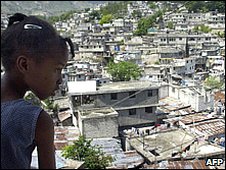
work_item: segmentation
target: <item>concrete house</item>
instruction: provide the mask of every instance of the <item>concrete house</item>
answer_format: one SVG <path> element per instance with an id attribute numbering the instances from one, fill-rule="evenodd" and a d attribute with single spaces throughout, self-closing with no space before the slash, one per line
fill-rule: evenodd
<path id="1" fill-rule="evenodd" d="M 138 50 L 138 46 L 141 46 L 143 43 L 143 41 L 141 37 L 136 37 L 138 36 L 132 38 L 132 39 L 125 42 L 125 50 L 130 51 L 134 50 Z"/>
<path id="2" fill-rule="evenodd" d="M 169 96 L 180 100 L 184 103 L 186 104 L 190 104 L 192 109 L 197 112 L 203 111 L 214 107 L 214 96 L 211 91 L 207 91 L 203 88 L 198 87 L 187 87 L 171 85 L 169 87 Z"/>
<path id="3" fill-rule="evenodd" d="M 185 51 L 183 49 L 171 47 L 159 47 L 158 52 L 159 57 L 159 61 L 164 64 L 164 63 L 167 64 L 163 61 L 166 61 L 163 59 L 181 59 L 185 57 Z"/>
<path id="4" fill-rule="evenodd" d="M 72 100 L 74 112 L 78 112 L 87 108 L 96 108 L 111 107 L 118 112 L 118 125 L 120 129 L 123 128 L 135 126 L 143 126 L 154 123 L 157 119 L 155 113 L 156 108 L 158 104 L 159 96 L 158 92 L 159 86 L 151 83 L 148 81 L 130 81 L 128 82 L 123 82 L 107 83 L 101 86 L 97 87 L 96 91 L 79 92 L 69 93 L 71 100 Z"/>
<path id="5" fill-rule="evenodd" d="M 124 52 L 119 52 L 115 54 L 114 58 L 114 62 L 117 63 L 121 61 L 129 61 L 139 65 L 140 64 L 142 64 L 141 52 L 139 51 L 126 51 Z"/>
<path id="6" fill-rule="evenodd" d="M 172 63 L 171 62 L 172 66 L 170 72 L 171 74 L 175 74 L 183 76 L 190 76 L 190 78 L 195 71 L 195 59 L 191 57 L 187 58 L 181 59 L 174 59 Z"/>
<path id="7" fill-rule="evenodd" d="M 82 135 L 84 135 L 88 138 L 100 138 L 113 137 L 117 137 L 118 135 L 118 112 L 117 112 L 112 108 L 102 108 L 100 109 L 88 109 L 86 110 L 82 109 L 78 111 L 78 126 L 80 131 Z"/>
<path id="8" fill-rule="evenodd" d="M 102 54 L 106 52 L 106 48 L 105 41 L 109 40 L 109 36 L 108 34 L 98 33 L 91 33 L 91 35 L 90 33 L 80 45 L 79 43 L 79 52 L 84 53 L 92 53 L 96 56 L 102 56 Z"/>
<path id="9" fill-rule="evenodd" d="M 217 42 L 218 40 L 216 35 L 208 34 L 187 34 L 173 33 L 173 32 L 171 33 L 166 31 L 164 34 L 163 32 L 158 34 L 153 38 L 153 42 L 161 46 L 166 45 L 171 45 L 181 47 L 183 50 L 184 48 L 185 43 L 186 45 L 186 41 L 188 41 L 189 46 L 192 47 L 202 47 L 202 43 L 211 42 Z"/>
<path id="10" fill-rule="evenodd" d="M 170 72 L 169 69 L 170 66 L 168 65 L 159 65 L 153 64 L 151 65 L 145 65 L 143 69 L 144 69 L 144 77 L 149 80 L 157 82 L 160 82 L 167 79 L 167 72 Z"/>

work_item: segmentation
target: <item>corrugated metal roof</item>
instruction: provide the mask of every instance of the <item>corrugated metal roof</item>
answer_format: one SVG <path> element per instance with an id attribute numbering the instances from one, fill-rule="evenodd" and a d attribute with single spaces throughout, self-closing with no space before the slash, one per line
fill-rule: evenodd
<path id="1" fill-rule="evenodd" d="M 201 113 L 197 113 L 195 114 L 191 114 L 184 116 L 179 120 L 186 125 L 187 124 L 194 123 L 192 122 L 196 123 L 194 122 L 200 122 L 206 120 L 214 118 L 209 116 L 209 115 Z"/>
<path id="2" fill-rule="evenodd" d="M 58 113 L 58 117 L 61 122 L 71 117 L 72 116 L 72 112 L 69 108 L 67 111 L 60 112 Z"/>
<path id="3" fill-rule="evenodd" d="M 216 92 L 214 94 L 214 100 L 217 101 L 221 100 L 221 101 L 225 103 L 225 93 L 224 93 L 220 91 Z"/>
<path id="4" fill-rule="evenodd" d="M 55 152 L 56 168 L 57 169 L 77 169 L 81 167 L 84 162 L 80 161 L 78 161 L 66 159 L 63 157 L 62 156 L 62 150 L 58 150 L 56 151 Z M 32 154 L 31 169 L 38 169 L 38 159 L 37 150 L 36 148 Z"/>
<path id="5" fill-rule="evenodd" d="M 77 127 L 71 126 L 55 126 L 54 128 L 55 134 L 54 138 L 54 142 L 56 149 L 56 150 L 60 150 L 65 146 L 69 144 L 72 144 L 73 142 L 73 141 L 77 140 L 80 134 L 79 129 Z"/>
<path id="6" fill-rule="evenodd" d="M 144 161 L 143 157 L 138 154 L 135 150 L 131 151 L 124 152 L 121 147 L 121 141 L 117 139 L 111 138 L 100 138 L 96 139 L 93 139 L 93 140 L 91 144 L 101 146 L 103 151 L 108 155 L 110 155 L 115 159 L 112 163 L 112 165 L 111 167 L 116 169 L 121 168 L 125 169 L 132 168 L 136 167 L 143 163 Z"/>
<path id="7" fill-rule="evenodd" d="M 190 128 L 194 128 L 202 133 L 206 136 L 212 136 L 220 134 L 224 134 L 225 132 L 225 121 L 224 123 L 223 119 L 212 119 L 214 120 L 209 120 L 202 122 L 197 123 L 189 125 Z"/>
<path id="8" fill-rule="evenodd" d="M 144 169 L 213 169 L 205 165 L 206 161 L 204 160 L 199 160 L 193 159 L 195 160 L 190 160 L 174 161 L 163 161 L 157 164 L 147 165 L 144 166 Z"/>
<path id="9" fill-rule="evenodd" d="M 159 100 L 160 105 L 163 105 L 159 108 L 164 109 L 166 109 L 168 112 L 173 111 L 174 111 L 186 108 L 186 107 L 190 107 L 190 105 L 186 105 L 179 100 L 172 97 L 166 97 L 164 98 Z"/>

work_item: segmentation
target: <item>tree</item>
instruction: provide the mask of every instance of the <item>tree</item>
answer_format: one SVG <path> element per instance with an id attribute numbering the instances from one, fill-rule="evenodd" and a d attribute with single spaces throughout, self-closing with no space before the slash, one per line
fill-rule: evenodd
<path id="1" fill-rule="evenodd" d="M 203 1 L 191 1 L 185 5 L 189 12 L 193 12 L 192 11 L 196 13 L 201 11 L 201 9 L 205 6 L 205 2 Z"/>
<path id="2" fill-rule="evenodd" d="M 101 147 L 91 145 L 92 139 L 88 140 L 84 137 L 86 136 L 81 135 L 77 141 L 73 141 L 75 142 L 71 145 L 65 146 L 62 151 L 62 156 L 66 158 L 67 159 L 71 159 L 75 160 L 84 161 L 84 164 L 85 168 L 92 169 L 106 169 L 106 168 L 113 160 L 111 156 L 105 156 L 104 152 L 102 150 L 101 152 Z"/>
<path id="3" fill-rule="evenodd" d="M 101 15 L 99 11 L 95 10 L 94 10 L 89 14 L 90 20 L 98 19 L 97 20 L 101 19 Z"/>
<path id="4" fill-rule="evenodd" d="M 40 100 L 33 92 L 29 91 L 25 94 L 24 99 L 25 100 L 31 102 L 32 104 L 38 106 L 42 106 L 42 104 Z"/>
<path id="5" fill-rule="evenodd" d="M 101 19 L 99 23 L 102 25 L 105 23 L 110 23 L 112 21 L 113 17 L 111 14 L 106 14 L 108 15 L 104 15 Z"/>
<path id="6" fill-rule="evenodd" d="M 154 9 L 158 8 L 157 7 L 156 3 L 154 2 L 148 1 L 149 8 Z"/>
<path id="7" fill-rule="evenodd" d="M 57 112 L 59 108 L 58 104 L 54 104 L 54 101 L 49 98 L 48 98 L 44 100 L 43 99 L 45 109 L 53 111 L 53 112 Z"/>
<path id="8" fill-rule="evenodd" d="M 146 35 L 147 34 L 147 30 L 151 27 L 155 26 L 154 25 L 155 18 L 152 16 L 153 17 L 142 18 L 138 21 L 138 25 L 137 29 L 134 33 L 134 35 L 138 35 L 138 36 L 142 35 Z"/>
<path id="9" fill-rule="evenodd" d="M 59 21 L 62 21 L 70 19 L 73 15 L 75 12 L 76 14 L 76 10 L 72 10 L 67 12 L 66 12 L 62 14 L 59 16 L 50 16 L 48 19 L 48 21 L 52 24 Z"/>
<path id="10" fill-rule="evenodd" d="M 159 19 L 160 18 L 161 18 L 164 12 L 164 10 L 160 10 L 158 11 L 153 15 L 143 18 L 142 18 L 138 21 L 138 25 L 137 29 L 134 33 L 134 35 L 139 35 L 137 36 L 146 35 L 148 30 L 150 27 L 154 27 L 155 23 L 156 25 Z"/>
<path id="11" fill-rule="evenodd" d="M 159 65 L 160 65 L 160 62 L 159 61 L 155 61 L 154 64 Z"/>
<path id="12" fill-rule="evenodd" d="M 225 36 L 225 32 L 221 31 L 223 32 L 219 31 L 215 34 L 220 38 L 224 38 Z"/>
<path id="13" fill-rule="evenodd" d="M 50 110 L 54 112 L 57 112 L 59 108 L 58 104 L 54 104 L 54 101 L 49 98 L 48 98 L 44 100 L 40 100 L 33 92 L 29 91 L 25 94 L 24 99 L 30 102 L 34 105 L 42 107 L 48 110 Z"/>
<path id="14" fill-rule="evenodd" d="M 173 29 L 174 27 L 174 26 L 173 22 L 169 21 L 171 22 L 168 22 L 167 26 L 169 29 Z"/>
<path id="15" fill-rule="evenodd" d="M 137 80 L 141 75 L 141 69 L 135 64 L 131 62 L 123 61 L 122 62 L 116 63 L 110 62 L 108 65 L 107 71 L 112 77 L 113 81 L 128 81 L 132 79 Z"/>
<path id="16" fill-rule="evenodd" d="M 188 1 L 190 2 L 186 1 L 185 2 L 184 1 L 185 5 L 185 6 L 188 10 L 190 12 L 192 11 L 196 13 L 198 12 L 202 12 L 213 11 L 218 10 L 218 12 L 223 13 L 225 13 L 225 1 Z"/>
<path id="17" fill-rule="evenodd" d="M 209 26 L 201 25 L 200 27 L 200 31 L 204 33 L 208 33 L 212 31 L 212 30 Z"/>
<path id="18" fill-rule="evenodd" d="M 106 15 L 111 14 L 114 18 L 118 18 L 122 16 L 124 16 L 120 14 L 122 13 L 125 15 L 127 14 L 125 14 L 127 10 L 127 4 L 129 4 L 129 1 L 114 1 L 110 2 L 109 0 L 109 2 L 106 6 L 102 7 L 101 7 L 100 11 L 102 15 Z"/>
<path id="19" fill-rule="evenodd" d="M 205 26 L 204 24 L 196 26 L 193 28 L 194 33 L 195 32 L 199 32 L 199 31 L 204 33 L 208 33 L 212 31 L 212 30 L 209 26 Z"/>
<path id="20" fill-rule="evenodd" d="M 132 13 L 133 18 L 141 18 L 142 16 L 142 14 L 140 10 L 134 10 Z"/>
<path id="21" fill-rule="evenodd" d="M 204 82 L 204 84 L 205 88 L 210 89 L 219 89 L 223 86 L 223 82 L 219 81 L 216 77 L 210 76 L 206 78 Z"/>

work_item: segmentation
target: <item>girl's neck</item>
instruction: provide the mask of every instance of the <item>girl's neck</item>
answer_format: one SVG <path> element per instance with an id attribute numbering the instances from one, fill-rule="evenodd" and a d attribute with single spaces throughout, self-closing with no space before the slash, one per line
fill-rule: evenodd
<path id="1" fill-rule="evenodd" d="M 1 78 L 1 102 L 3 102 L 13 100 L 19 99 L 24 97 L 25 92 L 27 91 L 25 87 L 21 81 L 21 77 L 20 77 L 15 74 L 11 74 L 13 73 L 8 74 L 6 71 L 5 73 Z"/>

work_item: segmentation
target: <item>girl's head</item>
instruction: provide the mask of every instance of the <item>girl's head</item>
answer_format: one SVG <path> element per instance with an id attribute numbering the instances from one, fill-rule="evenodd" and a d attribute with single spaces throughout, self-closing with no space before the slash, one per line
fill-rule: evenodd
<path id="1" fill-rule="evenodd" d="M 2 33 L 1 38 L 1 56 L 2 64 L 4 68 L 6 73 L 11 74 L 17 74 L 17 78 L 20 75 L 21 83 L 26 90 L 31 90 L 41 99 L 47 98 L 48 96 L 53 95 L 53 91 L 57 89 L 62 80 L 61 77 L 61 70 L 65 65 L 68 59 L 68 51 L 67 42 L 70 46 L 72 56 L 74 56 L 74 52 L 72 43 L 69 38 L 64 38 L 59 35 L 56 31 L 49 23 L 34 16 L 27 16 L 23 14 L 17 13 L 9 18 L 8 28 Z"/>

